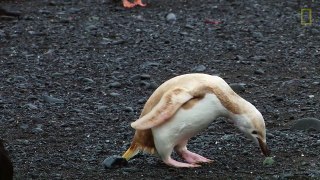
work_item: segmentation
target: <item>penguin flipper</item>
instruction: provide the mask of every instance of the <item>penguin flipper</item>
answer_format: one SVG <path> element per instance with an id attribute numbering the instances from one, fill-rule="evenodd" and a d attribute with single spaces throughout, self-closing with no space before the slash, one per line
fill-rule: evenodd
<path id="1" fill-rule="evenodd" d="M 131 127 L 138 130 L 145 130 L 159 125 L 163 123 L 167 120 L 171 118 L 182 105 L 194 97 L 185 89 L 183 88 L 175 88 L 166 92 L 161 98 L 158 104 L 148 113 L 144 116 L 132 123 L 131 122 Z"/>

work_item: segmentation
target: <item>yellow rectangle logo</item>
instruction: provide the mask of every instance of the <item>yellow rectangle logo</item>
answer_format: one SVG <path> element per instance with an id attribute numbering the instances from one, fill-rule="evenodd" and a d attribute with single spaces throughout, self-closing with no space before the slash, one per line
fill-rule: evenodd
<path id="1" fill-rule="evenodd" d="M 301 11 L 301 25 L 307 26 L 308 25 L 312 25 L 312 9 L 310 8 L 302 8 Z"/>

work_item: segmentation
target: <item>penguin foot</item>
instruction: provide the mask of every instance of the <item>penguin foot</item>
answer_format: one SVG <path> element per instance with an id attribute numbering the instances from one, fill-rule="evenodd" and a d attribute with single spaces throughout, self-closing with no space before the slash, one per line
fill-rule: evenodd
<path id="1" fill-rule="evenodd" d="M 136 6 L 137 5 L 144 7 L 147 5 L 143 3 L 142 4 L 142 0 L 136 0 L 132 3 L 127 0 L 123 0 L 123 7 L 128 8 L 132 8 Z"/>
<path id="2" fill-rule="evenodd" d="M 132 7 L 137 6 L 133 3 L 132 3 L 127 0 L 123 0 L 123 7 L 128 8 L 134 8 Z"/>
<path id="3" fill-rule="evenodd" d="M 143 3 L 142 4 L 142 0 L 135 0 L 134 4 L 137 5 L 144 7 L 147 5 Z"/>
<path id="4" fill-rule="evenodd" d="M 184 150 L 179 153 L 182 158 L 187 162 L 192 164 L 201 163 L 209 163 L 214 161 L 209 159 L 208 159 L 200 155 L 187 150 Z"/>
<path id="5" fill-rule="evenodd" d="M 191 164 L 180 162 L 177 161 L 169 157 L 169 158 L 168 160 L 164 160 L 164 163 L 170 166 L 172 166 L 182 168 L 190 168 L 199 167 L 202 165 L 195 164 Z"/>

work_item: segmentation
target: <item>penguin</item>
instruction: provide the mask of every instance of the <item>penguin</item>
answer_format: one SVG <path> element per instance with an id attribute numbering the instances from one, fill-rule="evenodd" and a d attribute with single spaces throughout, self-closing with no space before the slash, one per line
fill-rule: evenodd
<path id="1" fill-rule="evenodd" d="M 262 152 L 265 156 L 269 156 L 270 152 L 267 146 L 266 139 L 266 130 L 264 118 L 254 105 L 239 96 L 232 89 L 221 77 L 205 74 L 197 73 L 180 75 L 168 80 L 157 88 L 146 102 L 139 118 L 130 125 L 136 130 L 131 144 L 127 151 L 121 157 L 127 161 L 142 151 L 152 154 L 157 154 L 165 164 L 175 167 L 186 167 L 188 168 L 201 166 L 201 163 L 210 163 L 212 160 L 190 151 L 187 148 L 188 140 L 206 128 L 218 117 L 225 117 L 255 143 L 259 146 Z M 180 162 L 170 157 L 174 150 L 185 162 Z"/>
<path id="2" fill-rule="evenodd" d="M 5 149 L 3 145 L 3 142 L 0 138 L 0 179 L 3 180 L 12 180 L 13 178 L 13 166 L 8 154 L 8 153 Z"/>

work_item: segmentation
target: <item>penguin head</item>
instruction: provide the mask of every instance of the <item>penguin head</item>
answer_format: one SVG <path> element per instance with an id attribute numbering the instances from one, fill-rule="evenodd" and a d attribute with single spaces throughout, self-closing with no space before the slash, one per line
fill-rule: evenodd
<path id="1" fill-rule="evenodd" d="M 266 131 L 264 119 L 260 112 L 255 108 L 252 111 L 237 115 L 236 114 L 234 118 L 234 123 L 240 130 L 242 132 L 250 139 L 256 143 L 260 148 L 262 152 L 265 156 L 269 156 L 270 154 L 266 141 Z"/>

